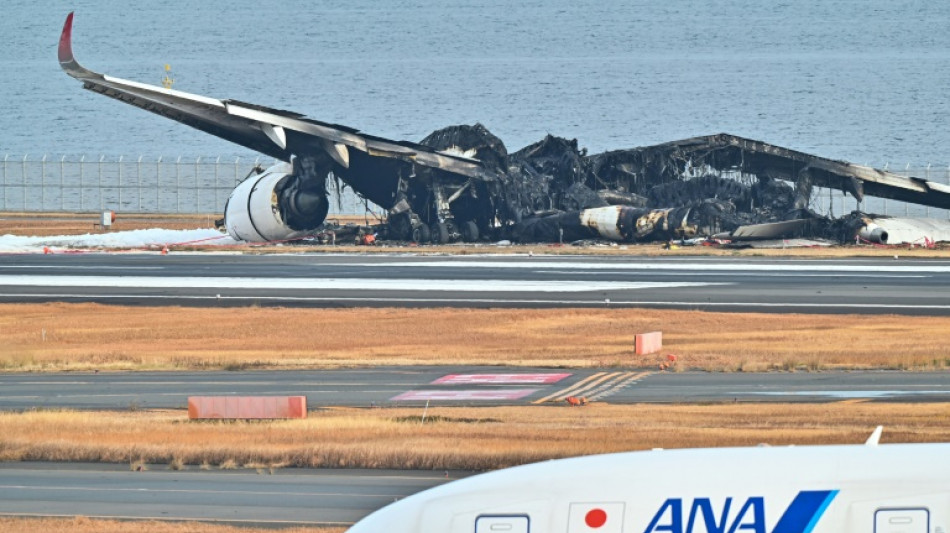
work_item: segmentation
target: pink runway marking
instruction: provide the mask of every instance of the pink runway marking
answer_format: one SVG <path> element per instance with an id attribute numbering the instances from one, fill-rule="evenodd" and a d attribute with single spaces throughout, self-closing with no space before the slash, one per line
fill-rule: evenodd
<path id="1" fill-rule="evenodd" d="M 532 374 L 452 374 L 444 376 L 432 382 L 432 384 L 451 385 L 496 384 L 550 384 L 555 383 L 571 375 L 570 373 L 534 373 Z"/>
<path id="2" fill-rule="evenodd" d="M 539 389 L 510 389 L 508 390 L 453 390 L 449 391 L 441 390 L 409 391 L 392 398 L 390 401 L 415 401 L 438 400 L 458 401 L 473 400 L 513 400 L 525 397 L 537 391 Z"/>

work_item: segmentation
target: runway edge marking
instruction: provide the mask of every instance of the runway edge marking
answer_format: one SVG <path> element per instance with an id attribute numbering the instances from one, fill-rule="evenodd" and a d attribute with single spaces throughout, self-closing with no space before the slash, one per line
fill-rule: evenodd
<path id="1" fill-rule="evenodd" d="M 611 395 L 625 387 L 651 374 L 650 372 L 598 372 L 573 385 L 532 402 L 532 404 L 538 404 L 561 401 L 569 396 L 586 395 L 591 400 L 599 400 Z"/>
<path id="2" fill-rule="evenodd" d="M 599 372 L 589 376 L 574 384 L 549 395 L 532 402 L 532 404 L 539 404 L 547 402 L 559 397 L 563 398 L 572 393 L 576 389 L 578 389 L 584 386 L 590 382 L 598 379 L 608 373 L 604 372 Z"/>
<path id="3" fill-rule="evenodd" d="M 629 385 L 635 383 L 651 374 L 648 370 L 643 372 L 633 373 L 629 373 L 625 376 L 616 380 L 611 384 L 600 387 L 598 391 L 591 391 L 592 393 L 587 398 L 592 401 L 600 400 L 616 393 Z"/>

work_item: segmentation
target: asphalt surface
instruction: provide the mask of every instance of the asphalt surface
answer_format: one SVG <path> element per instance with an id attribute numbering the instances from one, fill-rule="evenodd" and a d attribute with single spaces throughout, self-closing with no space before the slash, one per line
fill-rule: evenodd
<path id="1" fill-rule="evenodd" d="M 368 369 L 308 371 L 211 372 L 158 372 L 114 373 L 0 374 L 0 410 L 23 410 L 37 408 L 104 409 L 186 408 L 188 396 L 251 396 L 306 395 L 309 409 L 343 406 L 367 407 L 437 405 L 525 405 L 558 402 L 571 395 L 609 403 L 744 402 L 826 402 L 858 399 L 872 401 L 950 401 L 950 372 L 917 373 L 889 371 L 814 372 L 753 374 L 749 373 L 663 372 L 608 369 L 541 369 L 493 367 L 379 367 Z"/>
<path id="2" fill-rule="evenodd" d="M 569 394 L 587 395 L 610 403 L 706 401 L 947 401 L 950 396 L 950 372 L 910 373 L 881 371 L 749 374 L 701 373 L 663 373 L 642 371 L 534 369 L 492 367 L 440 368 L 436 366 L 319 371 L 268 372 L 0 374 L 0 409 L 65 408 L 126 409 L 132 407 L 184 407 L 188 395 L 243 395 L 306 394 L 311 409 L 335 405 L 424 405 L 424 399 L 397 400 L 406 393 L 435 394 L 432 405 L 474 405 L 529 404 L 558 400 Z M 90 464 L 0 463 L 0 515 L 25 516 L 81 516 L 127 519 L 193 520 L 276 527 L 291 525 L 347 525 L 393 501 L 471 473 L 459 472 L 294 469 L 215 471 L 172 471 L 160 464 L 145 471 L 131 471 L 128 465 Z M 458 394 L 497 393 L 528 390 L 532 393 L 509 400 L 459 399 Z"/>
<path id="3" fill-rule="evenodd" d="M 4 255 L 0 264 L 0 302 L 86 301 L 134 305 L 364 307 L 368 306 L 545 307 L 640 307 L 769 312 L 950 315 L 950 261 L 889 259 L 797 260 L 759 258 L 555 256 L 451 256 L 291 254 L 258 256 L 174 252 L 168 255 L 111 253 L 40 255 Z"/>
<path id="4" fill-rule="evenodd" d="M 550 307 L 641 307 L 770 312 L 950 315 L 950 260 L 793 260 L 709 258 L 583 257 L 455 257 L 334 255 L 104 254 L 72 255 L 5 255 L 0 258 L 0 302 L 86 301 L 132 305 L 361 307 L 366 306 Z M 840 372 L 746 374 L 666 373 L 641 370 L 593 369 L 575 370 L 490 367 L 400 367 L 325 371 L 0 374 L 0 410 L 43 408 L 106 409 L 185 408 L 188 396 L 267 395 L 306 395 L 310 410 L 334 406 L 523 405 L 556 402 L 571 394 L 612 403 L 660 402 L 865 401 L 946 401 L 950 396 L 950 373 Z M 394 500 L 447 481 L 443 472 L 278 470 L 273 474 L 244 471 L 129 471 L 127 466 L 0 463 L 0 514 L 219 521 L 274 526 L 293 524 L 348 524 Z"/>
<path id="5" fill-rule="evenodd" d="M 314 371 L 7 374 L 0 374 L 0 409 L 63 408 L 89 409 L 185 408 L 188 395 L 307 395 L 310 410 L 333 406 L 461 405 L 522 405 L 556 402 L 571 394 L 612 403 L 706 401 L 946 401 L 950 396 L 950 372 L 912 373 L 878 371 L 747 374 L 685 372 L 673 373 L 608 369 L 569 370 L 492 367 L 395 367 L 385 368 Z M 291 525 L 347 525 L 393 501 L 471 473 L 451 472 L 282 469 L 272 471 L 170 471 L 164 464 L 139 473 L 124 465 L 93 464 L 0 463 L 0 516 L 82 516 L 124 519 L 192 520 L 276 527 Z"/>
<path id="6" fill-rule="evenodd" d="M 366 515 L 396 500 L 468 474 L 456 472 L 278 469 L 272 473 L 243 470 L 225 471 L 170 471 L 164 466 L 151 466 L 153 470 L 133 471 L 126 465 L 26 463 L 0 463 L 0 515 L 25 516 L 82 516 L 100 518 L 210 521 L 263 526 L 314 525 L 338 526 L 351 524 Z"/>

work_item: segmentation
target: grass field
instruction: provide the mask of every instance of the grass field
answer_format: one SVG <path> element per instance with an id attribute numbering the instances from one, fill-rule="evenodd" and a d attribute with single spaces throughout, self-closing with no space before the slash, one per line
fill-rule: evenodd
<path id="1" fill-rule="evenodd" d="M 724 371 L 813 370 L 846 368 L 929 369 L 950 367 L 950 320 L 938 317 L 716 313 L 695 311 L 620 309 L 488 310 L 466 309 L 344 309 L 123 307 L 92 304 L 0 304 L 0 371 L 304 368 L 364 365 L 441 364 L 496 364 L 534 366 L 656 368 L 668 353 L 679 356 L 679 368 Z M 637 356 L 632 353 L 635 333 L 663 330 L 664 350 L 657 355 Z"/>
<path id="2" fill-rule="evenodd" d="M 422 408 L 312 410 L 309 419 L 274 421 L 189 421 L 185 410 L 114 412 L 42 411 L 0 414 L 0 461 L 109 462 L 153 469 L 213 469 L 252 468 L 265 476 L 282 467 L 302 467 L 485 470 L 556 458 L 610 452 L 663 448 L 809 444 L 862 443 L 877 424 L 886 426 L 882 442 L 950 442 L 950 404 L 868 403 L 841 402 L 824 404 L 797 404 L 623 405 L 593 404 L 579 408 L 562 406 L 496 407 L 429 407 L 425 423 L 421 422 Z"/>

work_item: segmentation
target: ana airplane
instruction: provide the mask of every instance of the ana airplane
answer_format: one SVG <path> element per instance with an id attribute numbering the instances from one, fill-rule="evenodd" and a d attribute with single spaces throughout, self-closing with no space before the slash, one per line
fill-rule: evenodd
<path id="1" fill-rule="evenodd" d="M 347 533 L 802 533 L 946 533 L 950 524 L 950 444 L 895 444 L 878 446 L 879 429 L 864 446 L 823 446 L 666 450 L 601 455 L 550 461 L 483 474 L 424 491 L 387 506 L 356 523 Z"/>

